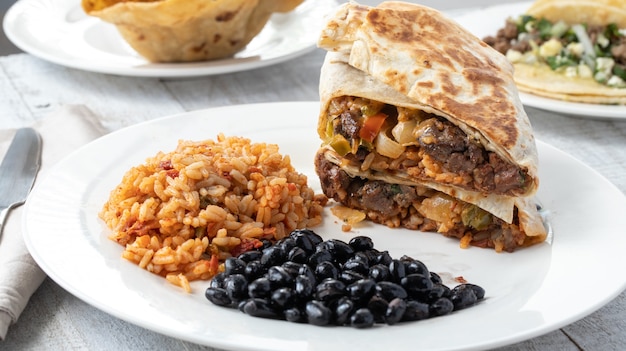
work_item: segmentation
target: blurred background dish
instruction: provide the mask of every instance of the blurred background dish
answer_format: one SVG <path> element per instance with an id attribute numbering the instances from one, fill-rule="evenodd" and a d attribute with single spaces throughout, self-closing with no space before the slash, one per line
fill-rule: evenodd
<path id="1" fill-rule="evenodd" d="M 57 64 L 88 71 L 127 76 L 160 77 L 185 77 L 202 76 L 242 71 L 266 66 L 282 62 L 307 53 L 315 48 L 318 33 L 326 13 L 334 8 L 337 4 L 335 0 L 307 0 L 291 12 L 284 14 L 274 14 L 259 35 L 254 38 L 248 46 L 230 58 L 203 62 L 154 64 L 143 58 L 124 41 L 114 25 L 106 23 L 97 18 L 87 16 L 81 7 L 80 2 L 73 0 L 21 0 L 12 5 L 5 15 L 3 23 L 4 31 L 8 39 L 20 49 L 35 56 Z"/>
<path id="2" fill-rule="evenodd" d="M 569 115 L 595 119 L 609 119 L 626 120 L 626 106 L 620 105 L 608 105 L 570 102 L 537 96 L 526 93 L 520 93 L 520 97 L 524 105 Z M 494 35 L 502 26 L 505 21 L 509 17 L 515 17 L 522 14 L 530 7 L 533 2 L 521 2 L 517 3 L 497 5 L 471 11 L 453 17 L 457 22 L 468 29 L 479 38 L 483 38 L 489 35 Z M 484 18 L 489 18 L 489 21 L 485 21 Z"/>

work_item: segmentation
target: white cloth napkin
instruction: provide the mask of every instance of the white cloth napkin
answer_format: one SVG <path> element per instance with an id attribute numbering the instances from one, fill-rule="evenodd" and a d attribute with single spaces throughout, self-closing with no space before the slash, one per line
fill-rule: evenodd
<path id="1" fill-rule="evenodd" d="M 12 209 L 9 214 L 0 238 L 0 341 L 5 339 L 10 324 L 15 323 L 27 304 L 31 296 L 43 281 L 46 274 L 39 268 L 28 252 L 23 240 L 21 223 L 22 213 L 22 206 Z M 60 108 L 36 123 L 32 127 L 40 133 L 43 142 L 42 157 L 42 164 L 37 179 L 42 179 L 48 169 L 65 156 L 82 145 L 106 133 L 105 129 L 100 123 L 96 115 L 87 108 L 81 105 L 68 105 Z M 0 130 L 0 158 L 3 157 L 13 137 L 15 130 Z"/>

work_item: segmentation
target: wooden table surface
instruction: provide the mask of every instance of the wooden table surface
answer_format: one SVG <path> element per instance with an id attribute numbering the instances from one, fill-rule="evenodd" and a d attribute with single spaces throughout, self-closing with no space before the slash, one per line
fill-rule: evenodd
<path id="1" fill-rule="evenodd" d="M 319 70 L 325 53 L 316 49 L 306 55 L 281 64 L 251 71 L 187 79 L 133 78 L 86 72 L 52 64 L 27 54 L 19 54 L 0 57 L 0 128 L 12 128 L 27 125 L 44 117 L 61 106 L 74 104 L 85 105 L 101 118 L 106 128 L 112 131 L 140 122 L 178 113 L 212 107 L 262 102 L 297 101 L 318 101 Z M 34 295 L 18 321 L 10 329 L 6 340 L 0 343 L 1 350 L 216 350 L 159 334 L 120 320 L 87 304 L 66 291 L 50 279 L 46 279 Z M 567 152 L 596 170 L 626 194 L 626 121 L 588 119 L 562 115 L 528 107 L 528 112 L 537 138 Z M 626 293 L 622 293 L 611 302 L 585 318 L 545 335 L 499 349 L 504 350 L 626 350 Z M 444 10 L 465 7 L 488 5 L 491 1 L 448 1 L 443 4 L 433 0 L 422 3 Z M 375 5 L 376 1 L 362 1 Z"/>

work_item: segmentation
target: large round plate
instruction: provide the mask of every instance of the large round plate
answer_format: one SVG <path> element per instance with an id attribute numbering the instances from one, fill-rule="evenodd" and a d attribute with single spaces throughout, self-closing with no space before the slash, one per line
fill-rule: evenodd
<path id="1" fill-rule="evenodd" d="M 307 0 L 291 12 L 284 14 L 274 14 L 261 32 L 247 47 L 232 58 L 192 63 L 151 63 L 140 56 L 122 39 L 114 25 L 85 14 L 78 0 L 18 0 L 6 13 L 3 24 L 6 35 L 15 45 L 24 51 L 43 59 L 58 64 L 88 71 L 128 76 L 157 77 L 187 77 L 212 75 L 247 70 L 266 66 L 282 62 L 304 54 L 314 49 L 325 15 L 338 4 L 333 0 Z"/>
<path id="2" fill-rule="evenodd" d="M 160 151 L 172 151 L 179 139 L 199 140 L 214 139 L 218 133 L 249 137 L 254 142 L 278 143 L 281 153 L 290 155 L 295 168 L 308 176 L 309 184 L 319 191 L 319 185 L 313 167 L 313 156 L 320 143 L 316 131 L 318 102 L 298 102 L 233 106 L 193 112 L 136 125 L 107 135 L 78 150 L 60 162 L 38 183 L 27 201 L 24 219 L 24 236 L 28 249 L 41 268 L 57 283 L 79 298 L 108 313 L 145 328 L 188 341 L 220 348 L 243 350 L 317 350 L 321 351 L 418 349 L 460 350 L 483 349 L 505 345 L 543 334 L 573 322 L 596 310 L 619 294 L 625 287 L 624 263 L 626 198 L 620 191 L 597 173 L 566 154 L 544 143 L 539 142 L 541 188 L 538 194 L 540 201 L 550 211 L 549 222 L 553 229 L 553 240 L 511 254 L 476 248 L 460 249 L 458 241 L 436 234 L 397 229 L 366 223 L 349 233 L 342 232 L 340 223 L 326 209 L 324 224 L 314 230 L 324 237 L 348 240 L 355 235 L 371 235 L 377 248 L 389 250 L 394 257 L 406 254 L 423 260 L 431 270 L 440 273 L 451 287 L 456 276 L 485 287 L 486 299 L 478 305 L 443 317 L 392 326 L 375 327 L 365 331 L 344 327 L 322 327 L 249 317 L 236 310 L 221 308 L 210 304 L 203 295 L 208 282 L 193 282 L 191 295 L 121 258 L 122 247 L 107 238 L 108 230 L 98 218 L 99 210 L 127 170 Z"/>
<path id="3" fill-rule="evenodd" d="M 524 13 L 530 6 L 533 2 L 518 2 L 520 3 L 504 4 L 478 9 L 461 14 L 453 17 L 457 22 L 466 28 L 479 38 L 483 38 L 488 35 L 495 35 L 498 30 L 504 26 L 505 20 L 509 17 L 515 17 Z M 520 93 L 520 97 L 523 103 L 528 106 L 575 116 L 594 119 L 609 119 L 626 120 L 626 106 L 593 104 L 571 102 L 547 98 L 526 93 Z M 487 22 L 485 18 L 489 19 Z"/>

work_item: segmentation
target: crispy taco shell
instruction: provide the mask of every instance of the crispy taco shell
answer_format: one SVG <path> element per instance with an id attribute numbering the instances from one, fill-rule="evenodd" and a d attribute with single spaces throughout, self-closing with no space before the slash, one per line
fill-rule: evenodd
<path id="1" fill-rule="evenodd" d="M 273 12 L 287 12 L 293 9 L 304 0 L 218 0 L 212 1 L 196 0 L 125 1 L 115 0 L 82 0 L 82 6 L 86 13 L 115 25 L 122 36 L 140 55 L 152 62 L 184 62 L 208 60 L 229 57 L 242 50 L 263 29 Z"/>

